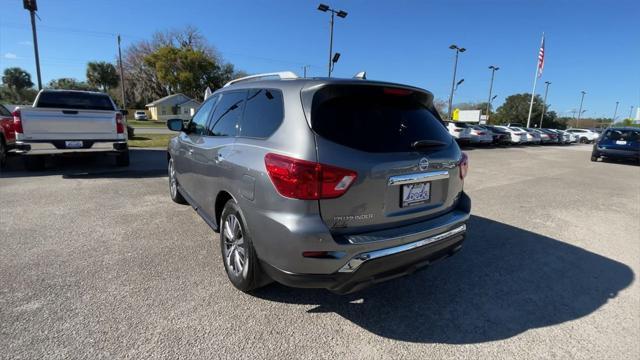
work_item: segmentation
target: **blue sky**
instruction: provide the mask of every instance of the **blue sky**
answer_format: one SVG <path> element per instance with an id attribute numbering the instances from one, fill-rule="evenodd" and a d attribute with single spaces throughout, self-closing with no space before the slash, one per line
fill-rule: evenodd
<path id="1" fill-rule="evenodd" d="M 612 116 L 616 101 L 620 101 L 619 114 L 628 115 L 630 106 L 640 106 L 640 27 L 637 23 L 640 1 L 622 0 L 611 1 L 481 0 L 417 1 L 326 0 L 331 6 L 349 11 L 347 19 L 336 19 L 334 50 L 342 53 L 334 75 L 348 78 L 360 70 L 366 70 L 370 78 L 411 84 L 431 90 L 439 98 L 446 99 L 450 90 L 453 53 L 447 46 L 454 43 L 469 49 L 460 58 L 458 75 L 466 80 L 457 91 L 455 101 L 486 101 L 490 77 L 489 64 L 499 66 L 494 87 L 498 106 L 510 94 L 531 91 L 537 53 L 542 31 L 546 34 L 546 66 L 536 91 L 542 94 L 544 81 L 551 81 L 548 100 L 552 109 L 563 115 L 580 104 L 580 90 L 586 90 L 585 104 L 586 116 Z M 39 0 L 39 36 L 43 81 L 61 77 L 84 79 L 86 61 L 94 60 L 114 61 L 117 52 L 115 34 L 121 32 L 124 46 L 151 36 L 154 31 L 192 25 L 200 29 L 226 60 L 249 73 L 284 70 L 302 73 L 302 65 L 310 65 L 310 75 L 325 75 L 328 52 L 328 14 L 315 10 L 319 1 L 287 0 L 226 1 L 96 0 Z M 12 66 L 20 66 L 31 72 L 35 83 L 35 70 L 28 12 L 22 9 L 22 0 L 2 0 L 0 16 L 0 70 Z"/>

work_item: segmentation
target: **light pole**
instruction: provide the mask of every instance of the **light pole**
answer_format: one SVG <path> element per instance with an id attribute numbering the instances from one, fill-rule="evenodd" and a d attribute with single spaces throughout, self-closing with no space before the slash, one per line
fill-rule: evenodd
<path id="1" fill-rule="evenodd" d="M 332 52 L 333 41 L 334 16 L 335 15 L 341 18 L 345 18 L 347 16 L 347 12 L 340 10 L 336 10 L 325 4 L 320 4 L 317 9 L 320 11 L 327 12 L 328 10 L 331 14 L 330 27 L 330 41 L 329 52 L 328 73 L 328 77 L 332 77 L 331 76 L 333 65 L 333 50 Z"/>
<path id="2" fill-rule="evenodd" d="M 452 84 L 451 91 L 449 99 L 448 108 L 448 116 L 450 121 L 452 118 L 452 105 L 453 99 L 454 89 L 456 85 L 456 76 L 458 59 L 459 53 L 465 52 L 467 50 L 464 48 L 458 47 L 457 45 L 453 44 L 449 47 L 449 48 L 456 51 L 454 65 Z"/>
<path id="3" fill-rule="evenodd" d="M 578 116 L 577 120 L 576 127 L 579 127 L 579 123 L 582 113 L 582 109 L 584 97 L 586 93 L 585 91 L 581 91 L 582 96 L 581 98 L 580 107 L 578 112 Z"/>
<path id="4" fill-rule="evenodd" d="M 628 119 L 629 117 L 630 121 L 632 118 L 632 114 L 634 106 L 633 105 L 630 107 L 630 111 Z"/>
<path id="5" fill-rule="evenodd" d="M 490 113 L 490 109 L 492 98 L 491 99 L 492 93 L 492 89 L 494 78 L 495 72 L 500 68 L 492 65 L 488 67 L 488 68 L 492 70 L 491 80 L 490 82 L 489 95 L 487 105 L 486 117 L 487 116 L 486 120 L 488 121 L 489 119 Z"/>
<path id="6" fill-rule="evenodd" d="M 539 128 L 542 128 L 542 124 L 544 116 L 546 112 L 546 103 L 549 85 L 552 83 L 549 81 L 545 81 L 546 87 L 545 86 L 545 91 L 543 103 L 543 110 L 541 115 Z"/>
<path id="7" fill-rule="evenodd" d="M 41 72 L 40 69 L 39 54 L 37 36 L 35 21 L 36 12 L 38 9 L 36 0 L 23 0 L 23 5 L 24 9 L 29 10 L 32 30 L 32 34 L 34 47 L 35 58 L 37 78 L 38 86 L 38 90 L 42 90 Z"/>
<path id="8" fill-rule="evenodd" d="M 614 125 L 617 114 L 618 107 L 619 105 L 619 101 L 616 101 L 616 104 L 613 117 L 611 122 L 611 126 L 613 126 Z"/>

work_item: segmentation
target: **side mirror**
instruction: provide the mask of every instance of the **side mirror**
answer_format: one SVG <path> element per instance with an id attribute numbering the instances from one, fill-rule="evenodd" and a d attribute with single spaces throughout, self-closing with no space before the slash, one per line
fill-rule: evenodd
<path id="1" fill-rule="evenodd" d="M 170 130 L 179 132 L 184 130 L 184 124 L 182 119 L 169 119 L 167 122 L 167 126 Z"/>
<path id="2" fill-rule="evenodd" d="M 120 113 L 124 116 L 127 116 L 128 114 L 128 110 L 123 109 L 121 111 L 120 109 Z"/>

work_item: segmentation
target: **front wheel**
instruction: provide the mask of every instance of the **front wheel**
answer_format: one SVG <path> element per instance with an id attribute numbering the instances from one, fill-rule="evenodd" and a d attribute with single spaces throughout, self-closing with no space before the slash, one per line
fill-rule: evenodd
<path id="1" fill-rule="evenodd" d="M 187 204 L 187 202 L 180 192 L 178 190 L 178 182 L 176 177 L 176 173 L 173 158 L 170 158 L 168 164 L 168 174 L 169 178 L 170 194 L 172 201 L 173 201 L 179 204 Z"/>
<path id="2" fill-rule="evenodd" d="M 261 270 L 258 259 L 255 252 L 251 238 L 246 230 L 246 226 L 240 214 L 238 205 L 233 200 L 229 200 L 226 204 L 222 213 L 221 220 L 220 242 L 221 252 L 225 270 L 231 283 L 238 289 L 244 292 L 249 292 L 265 284 L 266 275 Z"/>
<path id="3" fill-rule="evenodd" d="M 591 160 L 592 162 L 596 162 L 598 159 L 598 157 L 594 155 L 591 155 Z"/>

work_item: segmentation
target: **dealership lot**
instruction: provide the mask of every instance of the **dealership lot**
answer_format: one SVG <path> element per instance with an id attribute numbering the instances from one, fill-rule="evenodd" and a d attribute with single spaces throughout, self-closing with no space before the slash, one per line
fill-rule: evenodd
<path id="1" fill-rule="evenodd" d="M 133 150 L 129 169 L 113 168 L 111 159 L 61 159 L 45 173 L 22 172 L 13 158 L 10 169 L 0 175 L 0 348 L 0 358 L 157 358 L 161 357 L 252 358 L 542 358 L 638 358 L 640 354 L 640 289 L 635 278 L 640 269 L 640 166 L 611 163 L 591 163 L 589 145 L 469 149 L 470 173 L 464 186 L 474 202 L 466 246 L 460 253 L 422 272 L 343 297 L 321 290 L 301 290 L 272 285 L 249 296 L 234 289 L 224 274 L 217 237 L 190 207 L 173 204 L 169 199 L 164 150 Z"/>

